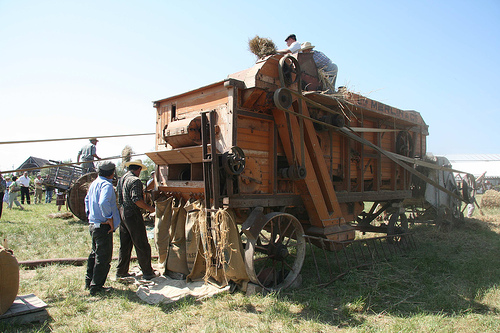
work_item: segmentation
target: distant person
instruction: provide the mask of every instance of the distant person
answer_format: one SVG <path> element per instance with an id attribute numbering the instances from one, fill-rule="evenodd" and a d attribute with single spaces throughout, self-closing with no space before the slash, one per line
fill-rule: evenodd
<path id="1" fill-rule="evenodd" d="M 46 184 L 45 187 L 46 194 L 45 195 L 45 203 L 51 203 L 53 195 L 54 187 L 50 185 Z"/>
<path id="2" fill-rule="evenodd" d="M 43 190 L 43 181 L 40 174 L 38 174 L 35 179 L 34 181 L 35 189 L 35 204 L 42 204 Z"/>
<path id="3" fill-rule="evenodd" d="M 63 190 L 58 189 L 57 191 L 56 198 L 56 204 L 58 207 L 58 211 L 61 211 L 61 208 L 64 204 L 65 206 L 66 198 L 66 192 Z"/>
<path id="4" fill-rule="evenodd" d="M 3 207 L 3 201 L 4 195 L 7 189 L 7 187 L 6 180 L 4 179 L 2 174 L 0 172 L 0 218 L 1 218 Z"/>
<path id="5" fill-rule="evenodd" d="M 31 180 L 30 179 L 26 170 L 23 174 L 23 176 L 19 177 L 18 183 L 20 184 L 21 188 L 21 204 L 24 204 L 26 199 L 27 204 L 30 204 L 30 188 L 29 190 Z"/>
<path id="6" fill-rule="evenodd" d="M 18 184 L 17 180 L 17 176 L 13 176 L 12 178 L 12 182 L 9 186 L 9 209 L 13 209 L 12 208 L 14 202 L 21 210 L 24 210 L 24 208 L 19 202 L 17 199 L 18 194 L 21 190 L 21 188 L 20 184 Z"/>
<path id="7" fill-rule="evenodd" d="M 112 182 L 115 172 L 115 164 L 109 161 L 104 161 L 98 165 L 98 177 L 91 184 L 85 198 L 85 209 L 89 222 L 89 230 L 92 240 L 92 249 L 87 261 L 87 270 L 85 278 L 85 287 L 89 290 L 91 295 L 109 292 L 112 288 L 104 286 L 110 269 L 113 250 L 113 233 L 120 224 L 121 220 L 116 201 L 116 196 Z"/>
<path id="8" fill-rule="evenodd" d="M 286 44 L 287 44 L 287 48 L 280 50 L 277 51 L 277 53 L 284 54 L 290 53 L 294 54 L 299 52 L 301 48 L 301 44 L 298 42 L 295 34 L 289 34 L 285 40 Z"/>
<path id="9" fill-rule="evenodd" d="M 331 93 L 335 92 L 335 88 L 336 80 L 338 72 L 338 68 L 336 64 L 334 64 L 324 53 L 312 49 L 316 46 L 312 46 L 310 42 L 306 42 L 302 44 L 301 51 L 304 53 L 313 53 L 313 59 L 316 65 L 317 69 L 322 71 L 328 81 L 329 87 L 326 87 L 327 92 Z"/>
<path id="10" fill-rule="evenodd" d="M 9 193 L 8 189 L 10 184 L 12 183 L 11 176 L 7 175 L 3 178 L 5 178 L 6 184 L 6 189 L 4 195 L 3 202 L 7 203 L 8 206 L 9 200 Z"/>
<path id="11" fill-rule="evenodd" d="M 96 151 L 96 145 L 98 141 L 97 138 L 91 138 L 89 139 L 90 143 L 81 148 L 79 152 L 78 153 L 77 159 L 77 163 L 80 162 L 80 156 L 84 162 L 86 162 L 81 165 L 84 169 L 84 172 L 88 173 L 91 172 L 95 172 L 94 159 L 101 159 L 97 156 Z"/>
<path id="12" fill-rule="evenodd" d="M 147 182 L 146 186 L 146 190 L 151 190 L 153 189 L 154 183 L 155 171 L 152 171 L 150 175 L 150 179 Z"/>
<path id="13" fill-rule="evenodd" d="M 474 203 L 469 203 L 467 206 L 467 216 L 468 218 L 472 218 L 475 208 L 475 207 Z"/>
<path id="14" fill-rule="evenodd" d="M 144 279 L 149 280 L 157 276 L 151 265 L 151 248 L 147 236 L 144 220 L 140 208 L 145 209 L 151 213 L 155 211 L 155 208 L 147 204 L 144 199 L 143 184 L 139 177 L 142 169 L 147 169 L 140 159 L 123 164 L 129 170 L 118 181 L 117 188 L 118 200 L 122 222 L 120 225 L 120 243 L 119 254 L 116 277 L 119 278 L 130 276 L 129 270 L 132 248 L 134 247 Z"/>

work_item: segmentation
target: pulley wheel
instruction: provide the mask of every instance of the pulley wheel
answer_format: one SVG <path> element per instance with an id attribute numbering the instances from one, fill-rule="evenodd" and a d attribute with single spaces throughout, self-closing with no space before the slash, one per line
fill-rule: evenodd
<path id="1" fill-rule="evenodd" d="M 230 151 L 226 152 L 222 155 L 222 161 L 224 170 L 230 175 L 238 175 L 242 173 L 245 167 L 245 155 L 243 151 L 240 147 L 235 146 L 231 147 Z"/>
<path id="2" fill-rule="evenodd" d="M 401 131 L 397 134 L 396 141 L 396 153 L 408 157 L 413 157 L 414 155 L 414 145 L 413 140 L 411 134 L 407 131 Z"/>
<path id="3" fill-rule="evenodd" d="M 275 104 L 278 108 L 287 109 L 291 106 L 292 102 L 292 96 L 290 92 L 285 88 L 280 88 L 275 91 L 273 98 Z"/>
<path id="4" fill-rule="evenodd" d="M 301 73 L 300 66 L 298 60 L 290 55 L 288 54 L 279 60 L 279 70 L 280 82 L 284 87 L 288 87 L 296 82 L 300 79 Z"/>

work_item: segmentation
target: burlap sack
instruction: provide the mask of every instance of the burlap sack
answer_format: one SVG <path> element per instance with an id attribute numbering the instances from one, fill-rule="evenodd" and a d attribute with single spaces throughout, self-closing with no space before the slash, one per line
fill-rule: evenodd
<path id="1" fill-rule="evenodd" d="M 0 246 L 0 315 L 4 314 L 10 307 L 13 303 L 16 298 L 18 292 L 19 286 L 19 268 L 18 263 L 15 257 L 8 251 L 4 247 Z"/>
<path id="2" fill-rule="evenodd" d="M 249 280 L 246 271 L 243 254 L 243 249 L 238 229 L 235 221 L 233 211 L 221 210 L 211 216 L 211 228 L 207 227 L 203 209 L 198 216 L 198 221 L 199 227 L 197 230 L 198 237 L 194 238 L 197 240 L 197 253 L 193 268 L 190 274 L 187 278 L 194 281 L 203 278 L 207 282 L 214 283 L 220 287 L 224 287 L 231 281 L 241 285 L 245 284 Z"/>
<path id="3" fill-rule="evenodd" d="M 198 220 L 200 216 L 199 215 L 204 213 L 202 209 L 202 202 L 199 200 L 193 202 L 189 202 L 183 207 L 187 214 L 185 227 L 186 247 L 186 254 L 188 270 L 191 272 L 193 268 L 196 257 L 198 251 L 199 231 L 199 227 Z"/>
<path id="4" fill-rule="evenodd" d="M 186 212 L 181 201 L 178 206 L 172 208 L 172 215 L 170 233 L 171 237 L 167 262 L 167 270 L 171 272 L 180 273 L 184 275 L 184 276 L 189 274 L 187 263 L 186 252 L 185 221 L 186 221 Z"/>
<path id="5" fill-rule="evenodd" d="M 202 242 L 200 237 L 195 237 L 196 241 L 194 243 L 197 249 L 196 250 L 195 259 L 192 267 L 189 274 L 186 279 L 188 281 L 197 281 L 202 280 L 205 276 L 206 266 L 206 262 L 204 254 L 203 242 Z"/>
<path id="6" fill-rule="evenodd" d="M 155 218 L 154 237 L 155 243 L 159 256 L 159 263 L 164 269 L 166 266 L 166 260 L 168 256 L 168 252 L 170 243 L 170 231 L 172 215 L 172 202 L 174 198 L 170 197 L 164 200 L 155 202 Z"/>
<path id="7" fill-rule="evenodd" d="M 227 222 L 227 231 L 228 243 L 223 252 L 225 259 L 224 270 L 226 279 L 241 285 L 241 284 L 250 280 L 246 272 L 243 247 L 238 229 L 235 221 L 234 211 L 228 209 L 227 213 L 230 218 Z"/>

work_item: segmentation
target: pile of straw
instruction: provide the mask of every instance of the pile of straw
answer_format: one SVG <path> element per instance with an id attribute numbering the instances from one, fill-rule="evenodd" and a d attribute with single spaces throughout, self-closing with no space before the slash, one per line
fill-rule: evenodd
<path id="1" fill-rule="evenodd" d="M 123 148 L 122 153 L 122 163 L 124 163 L 124 164 L 131 161 L 132 160 L 132 156 L 134 153 L 131 146 L 127 145 Z"/>
<path id="2" fill-rule="evenodd" d="M 228 238 L 228 234 L 229 230 L 228 223 L 231 218 L 230 214 L 225 210 L 219 209 L 213 217 L 211 231 L 208 227 L 206 219 L 199 220 L 200 230 L 201 236 L 202 234 L 204 245 L 204 256 L 206 263 L 206 269 L 204 279 L 206 283 L 212 278 L 219 283 L 226 279 L 223 267 L 228 263 L 223 251 L 229 247 Z"/>
<path id="3" fill-rule="evenodd" d="M 326 72 L 323 68 L 318 68 L 318 78 L 324 89 L 325 90 L 321 92 L 324 94 L 332 94 L 335 92 L 335 88 L 331 83 Z M 328 91 L 329 89 L 330 93 Z"/>
<path id="4" fill-rule="evenodd" d="M 484 194 L 481 199 L 481 207 L 484 208 L 496 208 L 500 207 L 500 193 L 494 190 L 487 190 Z"/>
<path id="5" fill-rule="evenodd" d="M 277 48 L 275 44 L 272 40 L 266 38 L 262 38 L 257 35 L 253 38 L 253 39 L 249 40 L 249 50 L 259 58 L 259 59 L 270 55 L 276 54 Z"/>
<path id="6" fill-rule="evenodd" d="M 52 213 L 47 216 L 50 218 L 55 218 L 68 219 L 73 217 L 73 214 L 69 212 L 63 212 L 61 213 Z"/>

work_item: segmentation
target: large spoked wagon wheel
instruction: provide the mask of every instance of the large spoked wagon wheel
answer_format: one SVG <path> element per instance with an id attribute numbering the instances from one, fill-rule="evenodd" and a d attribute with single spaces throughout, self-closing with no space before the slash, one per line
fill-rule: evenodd
<path id="1" fill-rule="evenodd" d="M 84 200 L 90 185 L 98 176 L 97 172 L 92 172 L 83 175 L 72 185 L 67 196 L 68 198 L 67 200 L 68 206 L 71 212 L 82 221 L 88 221 L 85 210 L 85 204 Z"/>
<path id="2" fill-rule="evenodd" d="M 393 213 L 389 219 L 387 230 L 387 235 L 392 237 L 387 237 L 388 243 L 400 243 L 404 236 L 400 235 L 408 231 L 408 220 L 405 214 Z"/>
<path id="3" fill-rule="evenodd" d="M 301 270 L 305 257 L 306 247 L 303 229 L 301 223 L 292 215 L 285 213 L 275 212 L 270 213 L 265 216 L 266 221 L 255 240 L 247 241 L 245 252 L 245 261 L 247 273 L 251 281 L 259 285 L 268 290 L 280 290 L 289 287 L 297 278 Z"/>

